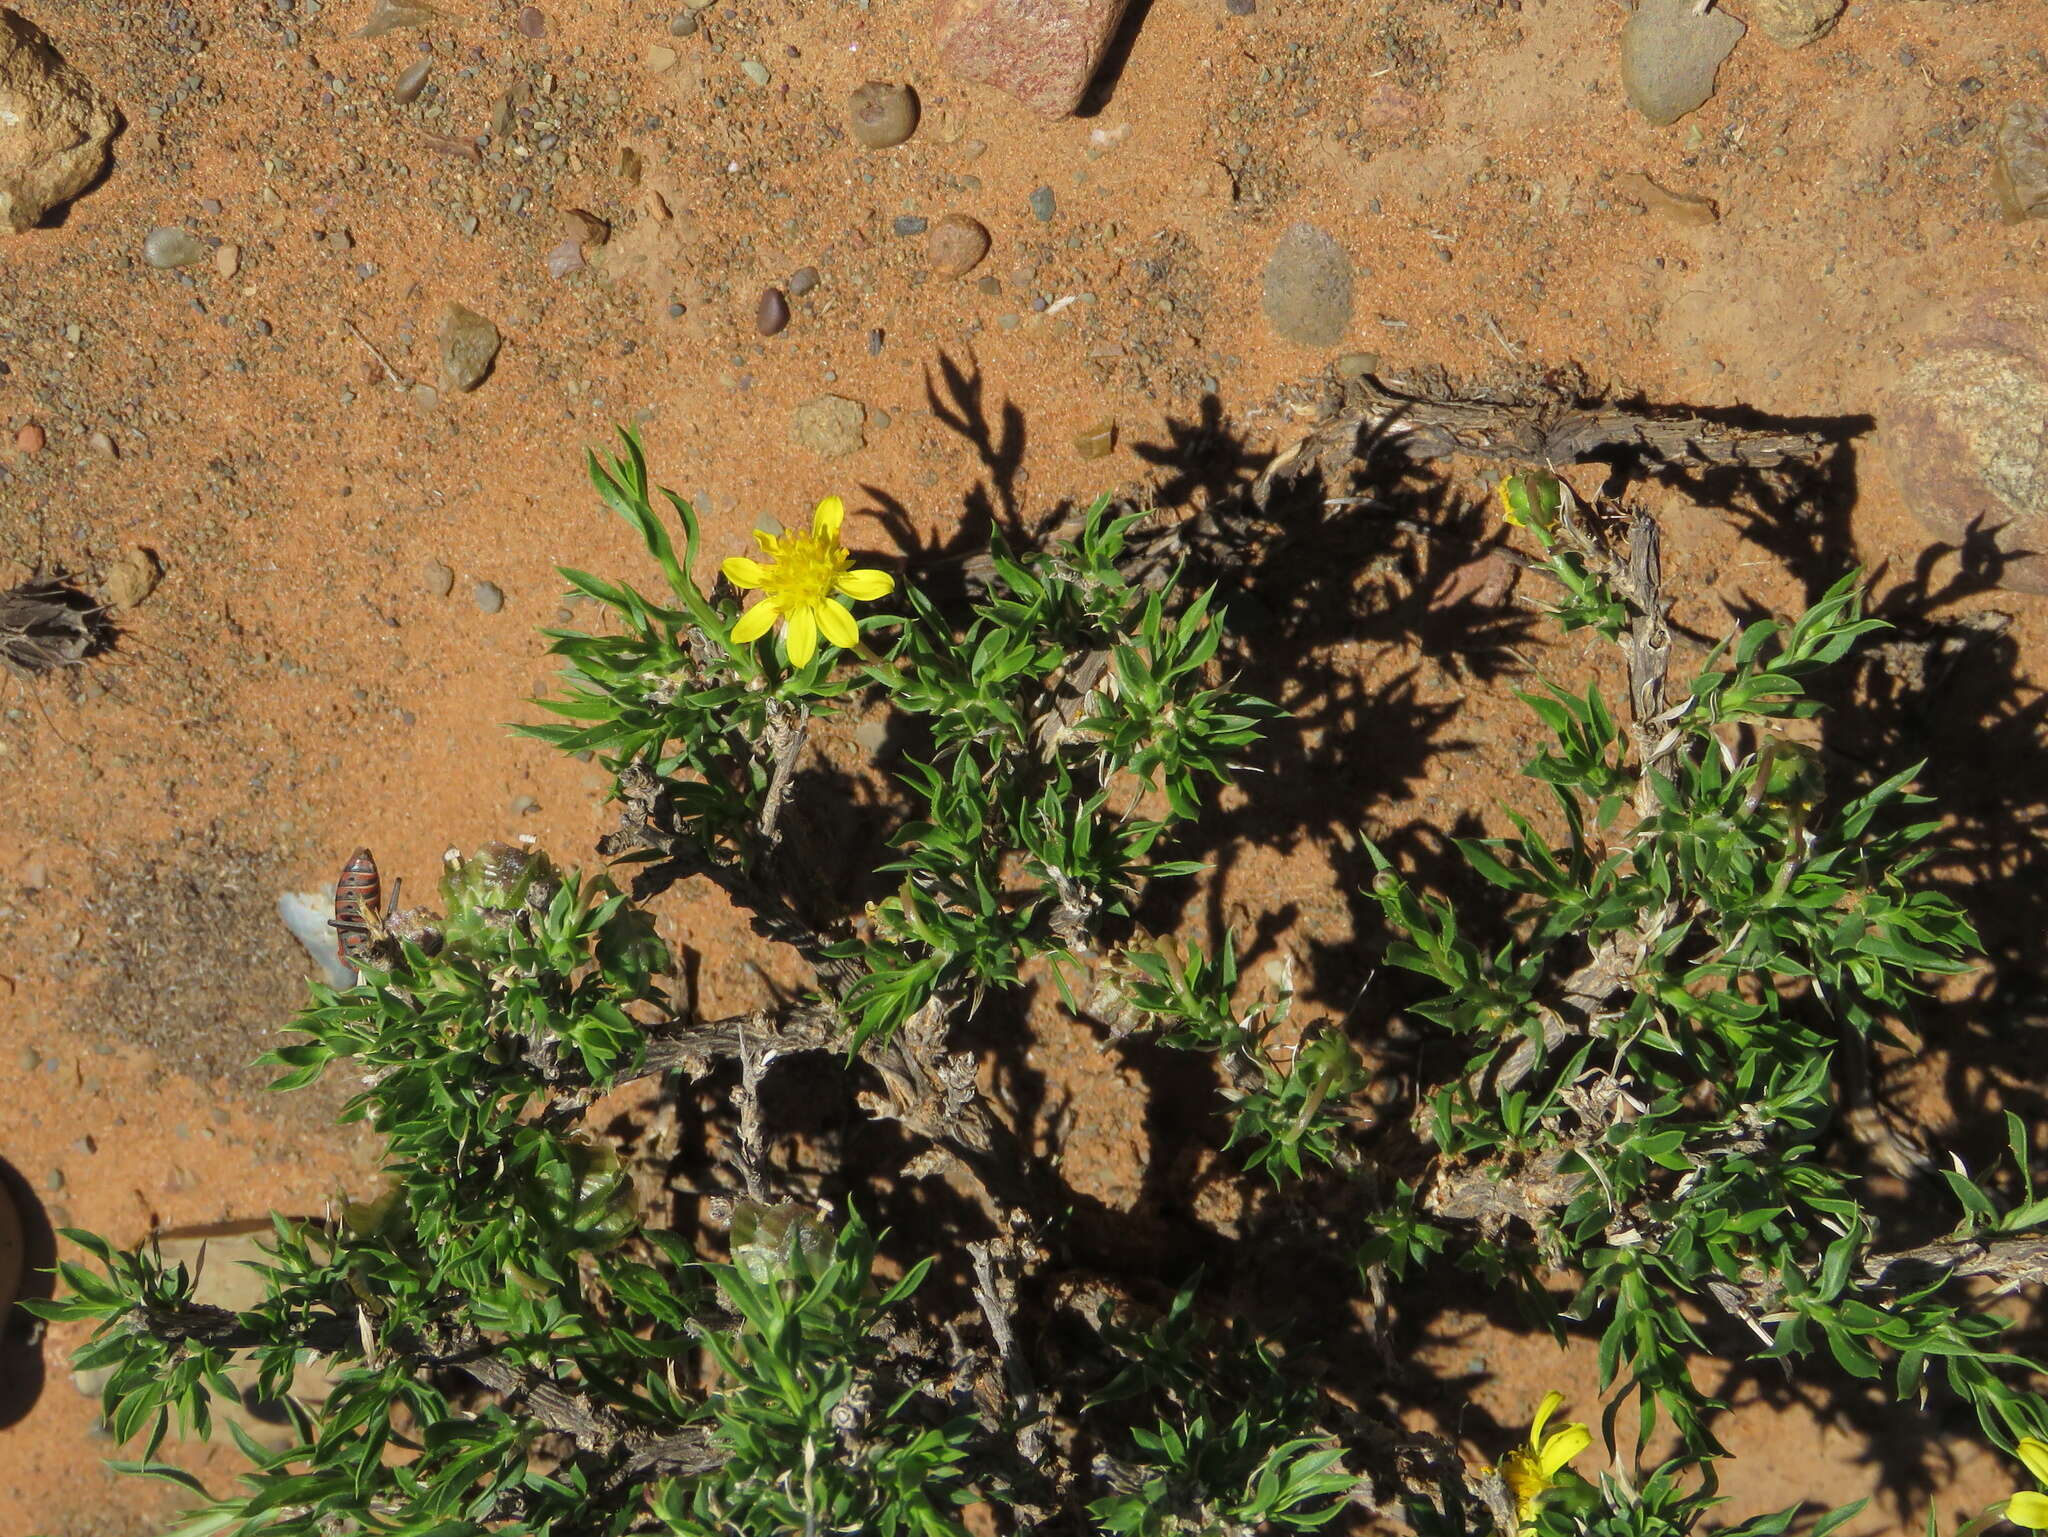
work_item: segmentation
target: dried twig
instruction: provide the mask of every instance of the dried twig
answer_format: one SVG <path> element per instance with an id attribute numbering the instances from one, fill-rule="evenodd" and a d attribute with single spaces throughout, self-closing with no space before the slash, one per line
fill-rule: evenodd
<path id="1" fill-rule="evenodd" d="M 78 588 L 60 579 L 38 578 L 0 592 L 0 666 L 25 677 L 82 665 L 107 644 L 113 633 L 102 606 Z"/>
<path id="2" fill-rule="evenodd" d="M 395 388 L 406 390 L 413 388 L 414 381 L 398 372 L 386 356 L 361 330 L 352 319 L 343 316 L 341 324 L 369 352 L 382 369 L 388 382 Z"/>
<path id="3" fill-rule="evenodd" d="M 741 1173 L 750 1198 L 757 1203 L 767 1203 L 762 1171 L 765 1165 L 765 1147 L 761 1116 L 759 1085 L 764 1062 L 749 1045 L 743 1020 L 736 1025 L 739 1046 L 740 1080 L 732 1095 L 739 1111 L 739 1132 L 737 1150 Z"/>
<path id="4" fill-rule="evenodd" d="M 797 707 L 793 714 L 784 705 L 771 705 L 765 743 L 772 752 L 773 766 L 769 783 L 765 792 L 759 826 L 762 839 L 772 847 L 780 842 L 779 817 L 794 786 L 793 773 L 806 741 L 810 711 L 807 703 Z"/>
<path id="5" fill-rule="evenodd" d="M 1322 418 L 1308 436 L 1274 460 L 1254 487 L 1254 502 L 1263 507 L 1276 486 L 1316 470 L 1353 462 L 1361 439 L 1398 444 L 1412 460 L 1471 455 L 1542 467 L 1576 464 L 1622 452 L 1636 454 L 1653 466 L 1706 465 L 1764 468 L 1820 455 L 1827 443 L 1819 434 L 1772 432 L 1739 428 L 1692 415 L 1655 413 L 1618 405 L 1583 406 L 1558 391 L 1541 391 L 1521 399 L 1448 398 L 1434 392 L 1400 393 L 1367 376 L 1356 380 L 1324 402 Z"/>

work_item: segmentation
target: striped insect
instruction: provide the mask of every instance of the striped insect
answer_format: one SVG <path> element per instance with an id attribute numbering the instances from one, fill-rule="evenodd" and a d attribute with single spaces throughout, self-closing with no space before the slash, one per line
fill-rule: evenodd
<path id="1" fill-rule="evenodd" d="M 358 848 L 345 864 L 335 886 L 334 916 L 329 925 L 337 931 L 337 955 L 344 963 L 359 966 L 369 955 L 373 939 L 382 933 L 397 907 L 399 882 L 394 881 L 390 908 L 379 918 L 381 883 L 376 861 L 368 847 Z"/>

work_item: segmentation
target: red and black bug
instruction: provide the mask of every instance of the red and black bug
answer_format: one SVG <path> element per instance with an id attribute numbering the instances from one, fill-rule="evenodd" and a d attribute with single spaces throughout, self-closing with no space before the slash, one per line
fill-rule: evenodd
<path id="1" fill-rule="evenodd" d="M 334 908 L 335 914 L 329 925 L 337 931 L 337 955 L 344 963 L 355 965 L 363 959 L 372 941 L 372 924 L 381 928 L 389 921 L 391 911 L 379 917 L 381 886 L 378 868 L 370 850 L 366 847 L 356 849 L 344 866 L 335 886 Z M 391 910 L 396 910 L 399 883 L 394 881 Z"/>

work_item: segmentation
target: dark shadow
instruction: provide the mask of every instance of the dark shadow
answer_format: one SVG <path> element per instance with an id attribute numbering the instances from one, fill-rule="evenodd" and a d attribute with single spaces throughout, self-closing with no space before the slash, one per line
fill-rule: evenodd
<path id="1" fill-rule="evenodd" d="M 1153 0 L 1132 0 L 1105 53 L 1086 89 L 1074 115 L 1083 118 L 1098 116 L 1109 105 Z"/>
<path id="2" fill-rule="evenodd" d="M 19 1218 L 21 1233 L 20 1249 L 11 1254 L 7 1245 L 0 1242 L 0 1266 L 18 1259 L 21 1267 L 17 1298 L 47 1301 L 53 1295 L 57 1240 L 46 1211 L 16 1167 L 0 1159 L 0 1203 L 9 1203 Z M 46 1381 L 42 1323 L 16 1307 L 0 1320 L 0 1431 L 23 1420 L 38 1400 Z"/>

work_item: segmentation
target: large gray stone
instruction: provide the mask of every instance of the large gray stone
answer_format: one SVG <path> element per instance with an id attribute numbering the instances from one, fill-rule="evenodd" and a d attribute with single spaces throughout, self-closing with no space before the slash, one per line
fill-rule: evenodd
<path id="1" fill-rule="evenodd" d="M 1621 83 L 1628 99 L 1652 125 L 1668 125 L 1704 104 L 1713 94 L 1718 68 L 1745 34 L 1745 24 L 1721 10 L 1698 11 L 1694 0 L 1642 0 L 1621 31 Z"/>
<path id="2" fill-rule="evenodd" d="M 1350 262 L 1342 246 L 1332 236 L 1304 222 L 1292 225 L 1277 242 L 1264 273 L 1262 300 L 1267 317 L 1280 337 L 1305 346 L 1330 347 L 1343 340 L 1350 328 L 1353 308 L 1353 277 Z"/>
<path id="3" fill-rule="evenodd" d="M 0 7 L 0 232 L 19 234 L 36 227 L 50 211 L 83 191 L 105 168 L 109 143 L 120 125 L 119 115 L 106 97 L 80 73 L 65 62 L 39 29 L 12 10 Z"/>
<path id="4" fill-rule="evenodd" d="M 2048 296 L 2003 291 L 1977 297 L 1954 320 L 1932 329 L 1883 401 L 1879 438 L 1887 464 L 1912 513 L 1928 528 L 1949 542 L 1988 537 L 2001 558 L 1999 584 L 2020 591 L 2048 593 Z"/>

